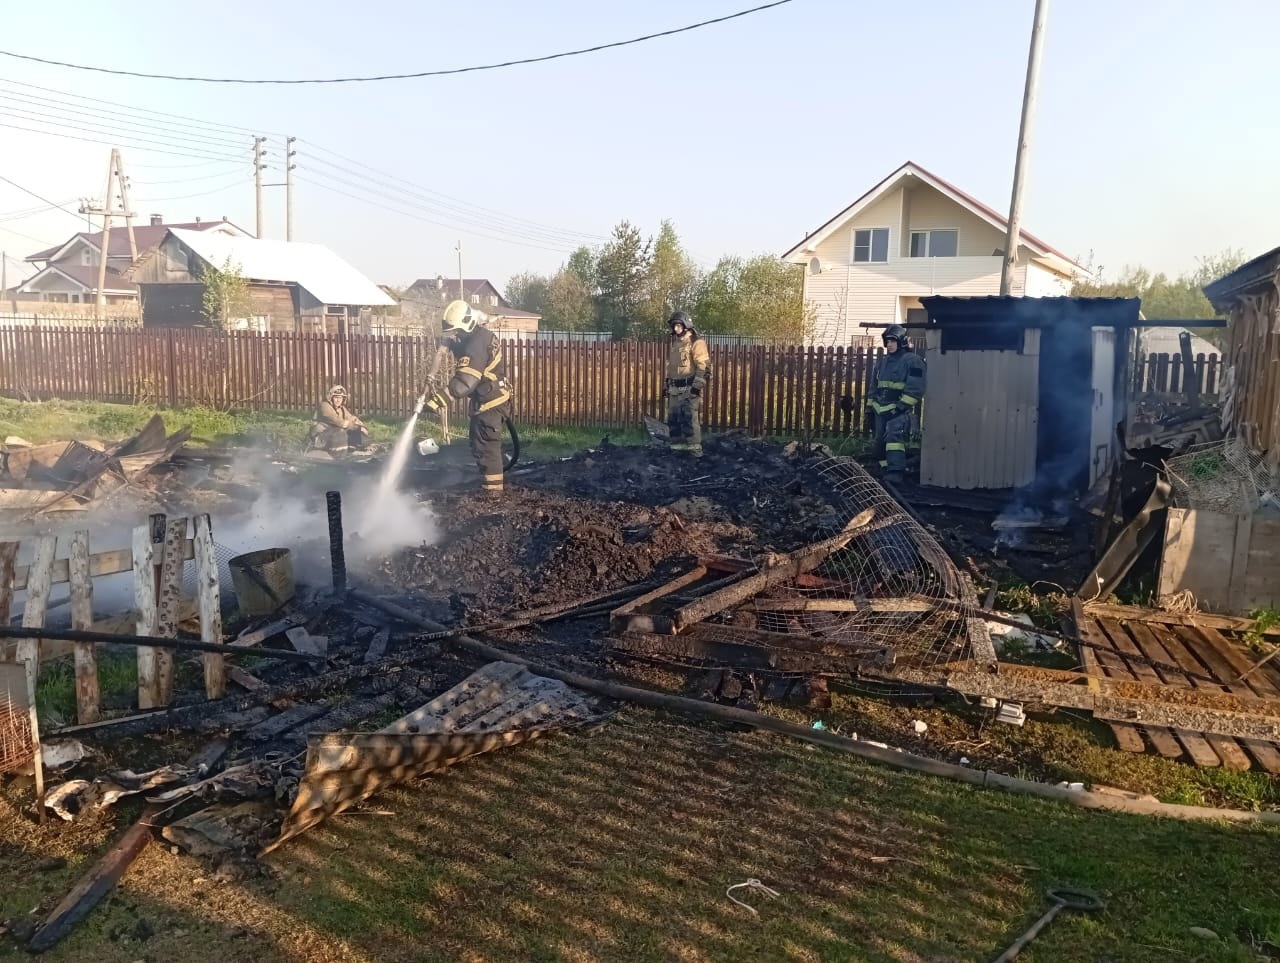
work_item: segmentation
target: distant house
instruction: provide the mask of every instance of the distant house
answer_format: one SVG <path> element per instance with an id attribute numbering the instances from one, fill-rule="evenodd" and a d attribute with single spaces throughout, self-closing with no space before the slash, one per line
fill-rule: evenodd
<path id="1" fill-rule="evenodd" d="M 404 293 L 403 300 L 416 308 L 415 314 L 438 320 L 443 308 L 453 300 L 465 300 L 489 316 L 487 327 L 500 337 L 518 340 L 525 335 L 536 334 L 542 315 L 513 307 L 488 279 L 450 279 L 438 276 L 434 279 L 418 279 Z"/>
<path id="2" fill-rule="evenodd" d="M 784 260 L 805 267 L 804 300 L 815 319 L 815 340 L 821 344 L 840 344 L 875 331 L 861 327 L 864 323 L 880 326 L 926 319 L 920 300 L 924 296 L 997 296 L 1008 222 L 1000 213 L 912 162 L 901 166 L 782 255 Z M 1063 253 L 1024 231 L 1021 235 L 1011 294 L 1048 297 L 1067 293 L 1074 279 L 1088 276 L 1087 270 Z"/>
<path id="3" fill-rule="evenodd" d="M 100 267 L 102 258 L 102 231 L 77 233 L 63 243 L 28 256 L 25 260 L 39 268 L 38 272 L 13 290 L 16 298 L 26 301 L 67 304 L 95 304 L 97 300 Z M 164 224 L 160 215 L 152 215 L 148 224 L 133 227 L 134 245 L 131 249 L 128 230 L 121 224 L 114 225 L 110 233 L 104 286 L 105 300 L 108 305 L 135 305 L 139 296 L 138 288 L 131 276 L 133 266 L 154 251 L 171 228 L 245 237 L 248 233 L 225 219 L 176 224 Z"/>
<path id="4" fill-rule="evenodd" d="M 1137 352 L 1141 357 L 1150 354 L 1161 354 L 1178 355 L 1180 351 L 1180 335 L 1189 333 L 1191 340 L 1191 350 L 1193 358 L 1203 353 L 1206 358 L 1221 353 L 1221 349 L 1215 344 L 1183 327 L 1161 327 L 1157 328 L 1137 328 L 1138 345 Z"/>
<path id="5" fill-rule="evenodd" d="M 346 333 L 358 320 L 377 309 L 393 306 L 396 300 L 327 248 L 317 244 L 259 239 L 213 232 L 174 228 L 169 230 L 152 254 L 134 268 L 134 278 L 140 287 L 143 327 L 184 327 L 210 324 L 203 307 L 206 271 L 232 265 L 248 282 L 248 306 L 243 317 L 234 318 L 235 328 L 265 331 L 297 331 Z"/>

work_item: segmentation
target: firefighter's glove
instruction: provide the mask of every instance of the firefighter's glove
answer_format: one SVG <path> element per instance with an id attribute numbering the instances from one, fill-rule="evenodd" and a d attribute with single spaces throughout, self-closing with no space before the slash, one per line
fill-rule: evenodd
<path id="1" fill-rule="evenodd" d="M 447 406 L 447 399 L 440 393 L 438 392 L 429 397 L 424 406 L 426 410 L 432 413 L 438 413 Z"/>
<path id="2" fill-rule="evenodd" d="M 912 411 L 911 406 L 900 402 L 895 407 L 895 413 L 900 415 L 908 413 Z"/>
<path id="3" fill-rule="evenodd" d="M 697 398 L 701 397 L 702 391 L 700 387 L 695 386 L 690 389 L 690 393 L 692 397 Z"/>

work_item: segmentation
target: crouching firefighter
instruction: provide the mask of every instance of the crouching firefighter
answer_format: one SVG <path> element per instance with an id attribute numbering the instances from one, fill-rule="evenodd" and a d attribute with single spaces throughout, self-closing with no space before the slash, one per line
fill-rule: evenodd
<path id="1" fill-rule="evenodd" d="M 462 300 L 455 300 L 446 307 L 442 323 L 446 344 L 456 360 L 455 372 L 445 388 L 434 393 L 424 405 L 429 411 L 438 412 L 449 404 L 451 399 L 470 399 L 470 442 L 472 454 L 479 469 L 482 489 L 489 492 L 502 492 L 504 464 L 501 442 L 504 417 L 509 417 L 511 393 L 500 344 L 493 333 L 478 324 L 485 316 Z"/>
<path id="2" fill-rule="evenodd" d="M 697 333 L 688 314 L 676 311 L 669 320 L 671 335 L 664 394 L 668 400 L 668 424 L 671 449 L 693 452 L 696 456 L 702 455 L 701 432 L 701 399 L 710 375 L 710 356 L 707 344 Z"/>
<path id="3" fill-rule="evenodd" d="M 874 436 L 876 453 L 889 481 L 901 481 L 906 467 L 906 453 L 915 415 L 924 396 L 926 380 L 926 368 L 924 360 L 912 350 L 904 326 L 892 325 L 886 329 L 882 337 L 885 350 L 874 371 L 872 389 L 868 405 L 874 416 Z"/>

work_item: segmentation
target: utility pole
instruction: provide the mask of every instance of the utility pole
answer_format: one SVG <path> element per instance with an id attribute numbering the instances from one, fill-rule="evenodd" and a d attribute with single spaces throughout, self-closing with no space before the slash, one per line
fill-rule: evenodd
<path id="1" fill-rule="evenodd" d="M 297 152 L 293 145 L 297 141 L 295 137 L 291 136 L 286 139 L 286 175 L 285 179 L 286 197 L 286 241 L 294 241 L 294 187 L 293 172 L 297 165 L 296 162 Z"/>
<path id="2" fill-rule="evenodd" d="M 266 138 L 262 136 L 254 136 L 254 167 L 256 222 L 256 237 L 261 240 L 264 235 L 263 178 L 266 151 L 265 146 Z"/>
<path id="3" fill-rule="evenodd" d="M 128 179 L 125 175 L 121 155 L 118 149 L 112 151 L 121 204 L 123 208 L 130 251 L 130 265 L 137 261 L 138 254 L 133 224 L 134 214 L 129 203 L 128 190 Z"/>
<path id="4" fill-rule="evenodd" d="M 1025 181 L 1027 160 L 1030 150 L 1031 130 L 1038 91 L 1039 67 L 1044 38 L 1044 29 L 1047 16 L 1048 0 L 1036 0 L 1014 171 L 1007 240 L 1001 271 L 1000 294 L 1005 297 L 1010 294 L 1020 235 L 1020 225 L 1022 209 L 1022 195 Z"/>
<path id="5" fill-rule="evenodd" d="M 458 259 L 459 293 L 459 299 L 466 301 L 464 280 L 463 277 L 462 251 L 462 241 L 458 240 L 455 247 L 457 253 Z"/>

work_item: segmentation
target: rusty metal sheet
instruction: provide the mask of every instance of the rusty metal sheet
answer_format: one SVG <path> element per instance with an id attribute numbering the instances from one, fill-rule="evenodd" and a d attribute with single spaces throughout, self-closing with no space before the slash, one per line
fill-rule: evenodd
<path id="1" fill-rule="evenodd" d="M 534 739 L 551 732 L 600 720 L 609 712 L 604 702 L 560 682 L 536 675 L 513 663 L 494 662 L 479 670 L 453 688 L 376 733 L 334 733 L 309 736 L 305 771 L 298 793 L 278 838 L 263 850 L 269 852 L 335 814 L 347 809 L 381 790 L 488 751 Z"/>

